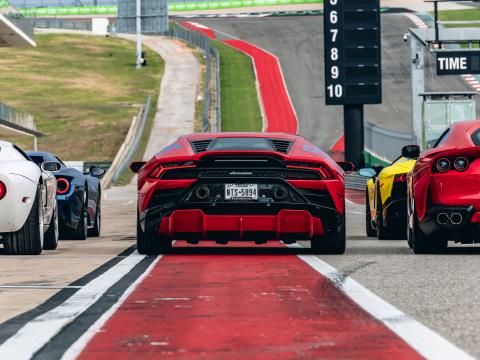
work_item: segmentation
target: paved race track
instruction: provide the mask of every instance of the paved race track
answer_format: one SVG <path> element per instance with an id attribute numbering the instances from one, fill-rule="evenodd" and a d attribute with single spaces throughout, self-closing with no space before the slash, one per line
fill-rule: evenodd
<path id="1" fill-rule="evenodd" d="M 228 38 L 226 34 L 248 41 L 271 52 L 279 57 L 290 94 L 300 122 L 300 134 L 324 149 L 329 149 L 342 134 L 343 128 L 343 107 L 324 105 L 323 16 L 307 16 L 303 17 L 223 19 L 219 18 L 194 20 L 225 34 L 217 33 L 220 38 Z M 408 32 L 408 28 L 414 26 L 410 19 L 402 14 L 382 14 L 382 21 L 383 104 L 365 106 L 365 119 L 387 128 L 411 132 L 411 117 L 410 44 L 403 41 L 403 34 Z M 432 67 L 428 73 L 426 85 L 428 91 L 472 91 L 459 76 L 435 77 Z"/>

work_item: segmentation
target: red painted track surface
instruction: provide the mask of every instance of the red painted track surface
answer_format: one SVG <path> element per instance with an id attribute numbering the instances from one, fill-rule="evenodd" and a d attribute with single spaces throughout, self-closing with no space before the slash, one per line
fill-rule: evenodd
<path id="1" fill-rule="evenodd" d="M 211 39 L 216 39 L 216 36 L 213 30 L 207 27 L 197 23 L 186 21 L 180 23 L 181 26 L 190 30 L 192 30 L 197 31 L 210 38 Z"/>
<path id="2" fill-rule="evenodd" d="M 265 131 L 270 132 L 283 132 L 293 134 L 298 133 L 298 120 L 286 87 L 278 58 L 262 49 L 242 40 L 226 40 L 223 42 L 241 51 L 251 57 L 254 62 L 255 67 L 265 114 L 268 123 Z"/>
<path id="3" fill-rule="evenodd" d="M 296 358 L 317 359 L 415 359 L 419 357 L 413 350 L 383 325 L 372 318 L 326 280 L 297 257 L 290 255 L 167 255 L 159 261 L 157 265 L 83 351 L 79 359 L 198 359 L 292 359 Z"/>

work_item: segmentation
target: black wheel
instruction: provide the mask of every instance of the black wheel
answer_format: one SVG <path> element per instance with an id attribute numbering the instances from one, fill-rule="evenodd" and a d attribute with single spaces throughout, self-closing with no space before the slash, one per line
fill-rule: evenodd
<path id="1" fill-rule="evenodd" d="M 86 205 L 84 204 L 81 211 L 79 220 L 77 226 L 77 228 L 72 231 L 72 239 L 79 240 L 86 240 L 88 236 L 88 225 L 87 212 Z"/>
<path id="2" fill-rule="evenodd" d="M 420 229 L 417 216 L 414 211 L 413 216 L 413 227 L 410 231 L 411 240 L 411 247 L 415 254 L 430 254 L 441 253 L 445 251 L 448 245 L 447 240 L 443 239 L 433 239 L 432 237 L 428 236 Z"/>
<path id="3" fill-rule="evenodd" d="M 366 233 L 367 237 L 374 237 L 377 235 L 375 230 L 372 225 L 371 212 L 369 200 L 368 187 L 367 185 L 366 192 Z"/>
<path id="4" fill-rule="evenodd" d="M 137 250 L 140 254 L 153 255 L 163 254 L 167 252 L 172 249 L 172 240 L 166 237 L 156 234 L 146 234 L 142 229 L 139 223 L 139 218 L 137 213 Z"/>
<path id="5" fill-rule="evenodd" d="M 43 249 L 46 250 L 54 250 L 57 248 L 58 244 L 59 235 L 58 216 L 58 210 L 59 209 L 55 208 L 54 212 L 47 231 L 44 236 L 44 240 Z"/>
<path id="6" fill-rule="evenodd" d="M 344 253 L 346 249 L 346 234 L 345 217 L 343 214 L 341 222 L 338 226 L 336 230 L 323 236 L 319 237 L 315 237 L 311 242 L 311 247 L 312 251 L 316 254 L 335 254 L 339 255 Z"/>
<path id="7" fill-rule="evenodd" d="M 99 237 L 101 233 L 101 208 L 100 197 L 98 200 L 95 217 L 94 223 L 92 228 L 88 229 L 88 236 L 93 237 Z"/>
<path id="8" fill-rule="evenodd" d="M 385 225 L 384 227 L 383 216 L 383 208 L 381 199 L 380 192 L 381 191 L 377 190 L 377 201 L 376 222 L 376 235 L 379 240 L 385 240 L 390 238 L 390 234 L 389 230 Z"/>
<path id="9" fill-rule="evenodd" d="M 9 255 L 37 255 L 41 253 L 43 248 L 43 239 L 44 235 L 43 230 L 43 215 L 41 197 L 41 191 L 39 187 L 31 210 L 22 228 L 16 232 L 12 233 L 4 233 L 2 239 L 4 247 L 5 253 Z"/>

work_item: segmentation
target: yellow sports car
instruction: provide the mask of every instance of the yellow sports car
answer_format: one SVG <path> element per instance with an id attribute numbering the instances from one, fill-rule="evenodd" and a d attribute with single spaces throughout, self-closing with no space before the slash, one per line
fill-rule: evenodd
<path id="1" fill-rule="evenodd" d="M 367 183 L 366 196 L 366 231 L 368 237 L 372 237 L 377 236 L 379 240 L 388 239 L 402 239 L 406 237 L 407 190 L 407 173 L 412 170 L 420 153 L 419 147 L 415 145 L 410 145 L 402 148 L 402 155 L 385 168 L 379 167 L 375 169 L 371 168 L 361 169 L 359 174 L 370 178 Z"/>

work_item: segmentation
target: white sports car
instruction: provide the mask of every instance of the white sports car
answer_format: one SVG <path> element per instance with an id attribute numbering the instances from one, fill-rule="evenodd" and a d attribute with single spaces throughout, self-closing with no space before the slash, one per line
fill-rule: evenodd
<path id="1" fill-rule="evenodd" d="M 0 234 L 5 253 L 15 255 L 36 255 L 41 253 L 43 249 L 52 250 L 58 246 L 58 223 L 56 193 L 56 180 L 52 173 L 58 171 L 57 164 L 52 162 L 45 162 L 39 168 L 22 150 L 12 143 L 0 141 Z"/>

